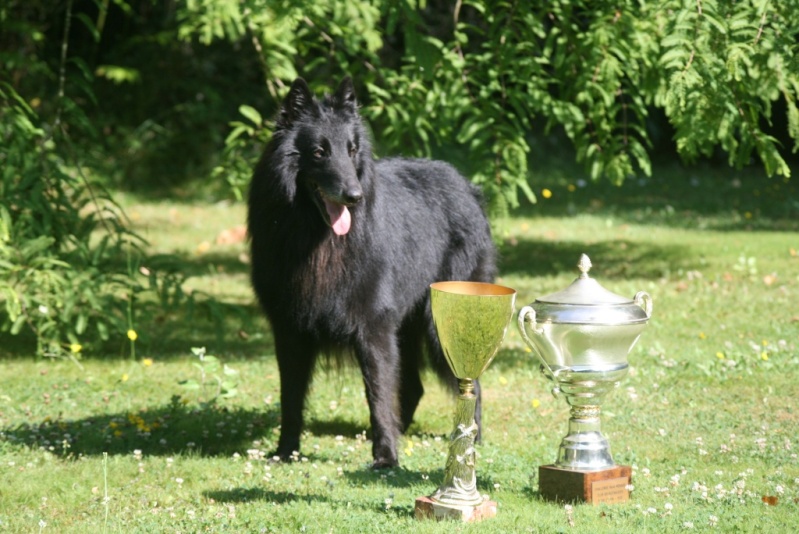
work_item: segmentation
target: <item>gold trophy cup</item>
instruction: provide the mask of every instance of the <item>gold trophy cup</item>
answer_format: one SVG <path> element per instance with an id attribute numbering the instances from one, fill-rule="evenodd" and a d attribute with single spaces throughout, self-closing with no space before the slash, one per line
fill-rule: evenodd
<path id="1" fill-rule="evenodd" d="M 452 281 L 435 283 L 430 286 L 432 314 L 441 346 L 448 363 L 459 382 L 460 393 L 457 400 L 454 430 L 451 437 L 443 484 L 431 496 L 416 498 L 415 518 L 455 519 L 463 521 L 473 521 L 495 516 L 497 508 L 495 502 L 483 498 L 476 488 L 475 457 L 474 444 L 478 429 L 475 419 L 476 397 L 474 393 L 474 383 L 491 363 L 504 338 L 514 310 L 516 290 L 490 283 Z"/>

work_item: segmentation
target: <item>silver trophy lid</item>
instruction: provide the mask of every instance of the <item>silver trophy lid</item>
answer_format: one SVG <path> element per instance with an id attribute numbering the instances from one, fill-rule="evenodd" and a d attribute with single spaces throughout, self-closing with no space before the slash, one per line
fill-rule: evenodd
<path id="1" fill-rule="evenodd" d="M 565 289 L 536 299 L 532 306 L 536 312 L 539 322 L 550 321 L 554 323 L 590 324 L 614 325 L 646 322 L 651 312 L 651 304 L 641 303 L 638 297 L 634 300 L 616 294 L 604 288 L 595 280 L 587 275 L 592 265 L 587 254 L 582 254 L 578 264 L 581 274 L 572 284 Z M 649 309 L 644 309 L 643 304 Z"/>

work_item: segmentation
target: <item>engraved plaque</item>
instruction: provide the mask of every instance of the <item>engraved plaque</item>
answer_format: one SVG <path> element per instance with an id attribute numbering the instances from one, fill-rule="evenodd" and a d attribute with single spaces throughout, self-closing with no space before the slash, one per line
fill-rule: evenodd
<path id="1" fill-rule="evenodd" d="M 627 488 L 630 480 L 626 477 L 619 477 L 610 479 L 593 481 L 591 488 L 591 500 L 592 504 L 604 504 L 623 503 L 629 501 L 629 492 Z"/>

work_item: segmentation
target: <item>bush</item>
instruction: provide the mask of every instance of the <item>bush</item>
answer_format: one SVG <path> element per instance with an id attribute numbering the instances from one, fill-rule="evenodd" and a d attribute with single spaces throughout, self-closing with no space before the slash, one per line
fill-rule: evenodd
<path id="1" fill-rule="evenodd" d="M 82 340 L 88 338 L 108 339 L 110 332 L 126 330 L 128 305 L 134 293 L 140 290 L 134 274 L 126 267 L 124 258 L 141 246 L 142 241 L 122 224 L 121 211 L 103 189 L 89 181 L 78 166 L 69 164 L 63 157 L 64 150 L 58 143 L 69 144 L 58 129 L 46 129 L 33 109 L 7 83 L 0 86 L 0 242 L 0 300 L 4 301 L 4 313 L 0 315 L 0 329 L 15 335 L 27 328 L 36 335 L 38 353 L 51 355 L 78 354 Z"/>

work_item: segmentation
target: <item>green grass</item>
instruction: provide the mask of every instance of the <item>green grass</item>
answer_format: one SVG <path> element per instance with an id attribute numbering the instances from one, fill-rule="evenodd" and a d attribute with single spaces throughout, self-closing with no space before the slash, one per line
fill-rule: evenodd
<path id="1" fill-rule="evenodd" d="M 216 245 L 218 232 L 244 222 L 242 205 L 156 202 L 129 197 L 122 200 L 135 226 L 153 244 L 143 266 L 190 274 L 186 289 L 206 293 L 210 304 L 189 314 L 183 309 L 136 313 L 136 361 L 129 358 L 129 342 L 121 332 L 115 346 L 89 347 L 81 363 L 37 360 L 23 353 L 3 356 L 0 373 L 0 531 L 17 532 L 582 532 L 667 532 L 714 529 L 725 532 L 799 532 L 799 417 L 795 394 L 799 375 L 799 197 L 794 184 L 741 172 L 669 168 L 643 184 L 631 179 L 623 188 L 601 185 L 582 187 L 553 169 L 539 182 L 553 193 L 501 222 L 502 283 L 518 289 L 517 308 L 572 282 L 580 253 L 591 255 L 593 276 L 609 290 L 632 297 L 638 289 L 650 292 L 655 304 L 653 318 L 630 358 L 632 372 L 606 402 L 603 423 L 617 462 L 634 465 L 632 500 L 627 505 L 566 507 L 539 500 L 536 468 L 553 460 L 569 414 L 565 402 L 549 395 L 549 386 L 512 325 L 504 347 L 484 376 L 484 443 L 478 447 L 478 488 L 500 503 L 498 517 L 478 525 L 419 523 L 412 518 L 414 498 L 431 493 L 441 481 L 454 401 L 431 379 L 414 424 L 402 441 L 401 468 L 383 472 L 369 471 L 368 413 L 360 377 L 355 369 L 319 371 L 310 399 L 302 455 L 292 464 L 271 464 L 265 456 L 278 440 L 279 385 L 271 338 L 250 294 L 244 244 Z M 211 402 L 215 389 L 187 390 L 178 382 L 201 377 L 190 347 L 203 346 L 239 373 L 237 396 Z M 763 497 L 776 497 L 776 506 L 764 505 Z"/>

